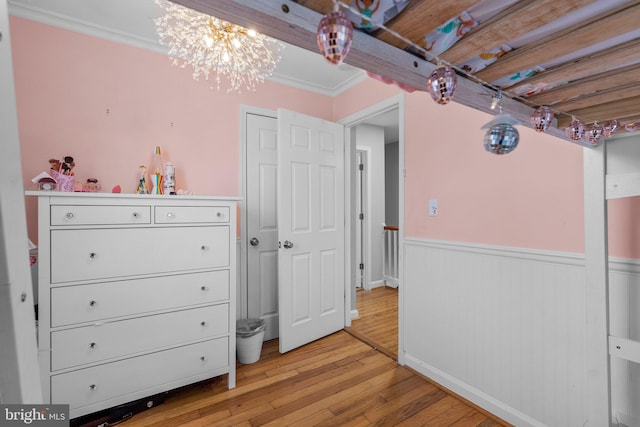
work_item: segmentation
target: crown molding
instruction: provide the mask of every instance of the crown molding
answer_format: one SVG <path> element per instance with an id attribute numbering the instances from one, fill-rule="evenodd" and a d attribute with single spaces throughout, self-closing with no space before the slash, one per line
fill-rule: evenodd
<path id="1" fill-rule="evenodd" d="M 10 15 L 38 22 L 76 32 L 128 45 L 153 51 L 158 53 L 167 54 L 167 49 L 161 45 L 158 40 L 151 39 L 143 37 L 127 32 L 117 31 L 113 29 L 77 19 L 69 16 L 60 14 L 28 4 L 15 2 L 16 1 L 8 0 Z"/>
<path id="2" fill-rule="evenodd" d="M 279 74 L 276 70 L 268 79 L 277 83 L 329 96 L 336 96 L 365 80 L 368 78 L 365 71 L 359 72 L 349 79 L 343 81 L 338 85 L 331 88 L 301 79 L 296 78 L 290 75 Z"/>
<path id="3" fill-rule="evenodd" d="M 27 3 L 8 0 L 9 15 L 53 26 L 126 45 L 151 51 L 162 54 L 167 56 L 167 48 L 156 39 L 144 37 L 128 32 L 115 30 L 95 23 L 74 18 L 67 15 L 61 14 Z M 304 90 L 329 96 L 336 96 L 367 79 L 366 73 L 363 71 L 333 87 L 329 87 L 289 75 L 276 72 L 266 79 L 280 84 Z"/>

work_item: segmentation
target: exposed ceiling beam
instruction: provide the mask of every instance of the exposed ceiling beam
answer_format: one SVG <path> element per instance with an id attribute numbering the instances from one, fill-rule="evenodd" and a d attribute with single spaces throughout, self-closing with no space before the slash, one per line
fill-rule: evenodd
<path id="1" fill-rule="evenodd" d="M 526 88 L 534 87 L 541 83 L 548 87 L 552 87 L 560 84 L 564 82 L 572 82 L 593 75 L 594 69 L 602 73 L 638 63 L 640 63 L 640 39 L 635 39 L 609 49 L 585 56 L 574 61 L 547 70 L 526 80 L 519 84 L 509 87 L 508 91 L 512 93 L 525 92 Z"/>
<path id="2" fill-rule="evenodd" d="M 585 22 L 551 35 L 537 43 L 506 53 L 495 62 L 486 68 L 476 73 L 477 77 L 484 81 L 491 82 L 503 77 L 543 64 L 552 59 L 558 58 L 579 50 L 613 38 L 637 29 L 640 21 L 640 0 L 635 0 L 613 11 L 608 11 Z"/>
<path id="3" fill-rule="evenodd" d="M 571 111 L 568 112 L 580 118 L 586 122 L 592 122 L 596 120 L 602 122 L 609 120 L 636 116 L 640 102 L 640 95 L 639 97 L 629 98 L 608 103 Z M 558 119 L 558 124 L 560 127 L 568 125 L 572 118 L 565 116 L 563 116 Z"/>
<path id="4" fill-rule="evenodd" d="M 595 0 L 567 0 L 563 1 L 553 0 L 522 0 L 478 26 L 465 36 L 464 43 L 456 43 L 448 50 L 439 56 L 446 61 L 459 66 L 462 62 L 517 38 L 526 33 L 555 20 L 573 11 L 592 3 Z"/>
<path id="5" fill-rule="evenodd" d="M 225 20 L 247 27 L 252 27 L 264 34 L 317 53 L 316 36 L 317 26 L 322 16 L 316 12 L 292 1 L 283 1 L 275 3 L 271 0 L 170 0 L 176 3 Z M 394 47 L 360 31 L 355 31 L 350 52 L 344 62 L 359 68 L 392 78 L 397 81 L 414 87 L 419 90 L 426 91 L 428 77 L 435 68 L 435 65 L 400 49 Z M 496 111 L 490 109 L 491 92 L 478 84 L 463 77 L 459 77 L 457 89 L 454 98 L 455 102 L 495 115 Z M 531 127 L 530 120 L 533 108 L 518 101 L 505 97 L 502 104 L 505 112 L 509 112 L 525 126 Z M 567 140 L 565 132 L 551 126 L 546 133 Z"/>
<path id="6" fill-rule="evenodd" d="M 451 19 L 457 16 L 477 2 L 477 0 L 451 0 L 447 1 L 437 0 L 427 0 L 423 1 L 413 1 L 405 8 L 401 14 L 390 21 L 385 25 L 390 29 L 417 44 L 428 34 Z M 403 49 L 409 47 L 406 43 L 386 31 L 382 31 L 381 33 L 376 35 L 379 39 L 398 48 Z"/>
<path id="7" fill-rule="evenodd" d="M 627 98 L 640 96 L 640 82 L 634 84 L 615 88 L 608 90 L 602 90 L 592 95 L 585 96 L 559 103 L 554 104 L 553 108 L 563 111 L 570 111 L 590 107 L 601 104 L 618 101 Z"/>
<path id="8" fill-rule="evenodd" d="M 330 13 L 333 9 L 333 0 L 296 0 L 296 3 L 306 7 L 315 11 L 323 15 Z"/>
<path id="9" fill-rule="evenodd" d="M 614 88 L 636 83 L 640 72 L 640 63 L 622 68 L 591 76 L 529 97 L 528 99 L 537 104 L 549 104 L 556 103 L 578 97 L 587 94 L 594 94 L 605 88 Z"/>

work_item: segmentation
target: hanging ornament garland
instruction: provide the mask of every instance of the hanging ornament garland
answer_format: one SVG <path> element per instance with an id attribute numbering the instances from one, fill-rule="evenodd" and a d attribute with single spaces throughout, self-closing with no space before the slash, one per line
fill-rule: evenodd
<path id="1" fill-rule="evenodd" d="M 446 65 L 440 65 L 432 72 L 428 80 L 428 91 L 434 101 L 442 105 L 447 104 L 452 98 L 457 86 L 457 76 L 455 71 L 450 67 Z"/>
<path id="2" fill-rule="evenodd" d="M 573 117 L 572 120 L 565 130 L 568 137 L 573 141 L 579 141 L 583 138 L 585 131 L 585 127 L 584 123 L 580 120 Z"/>
<path id="3" fill-rule="evenodd" d="M 594 146 L 600 144 L 601 140 L 604 135 L 604 128 L 597 122 L 590 126 L 587 132 L 586 139 L 589 144 Z"/>
<path id="4" fill-rule="evenodd" d="M 500 89 L 489 83 L 483 81 L 465 71 L 445 63 L 437 56 L 383 24 L 375 21 L 341 0 L 333 0 L 334 11 L 323 16 L 317 28 L 317 42 L 320 52 L 328 62 L 335 65 L 340 64 L 349 53 L 353 37 L 353 24 L 341 7 L 361 17 L 368 23 L 368 28 L 385 30 L 391 34 L 424 54 L 425 59 L 438 62 L 438 66 L 431 73 L 427 82 L 427 90 L 435 102 L 442 105 L 449 103 L 453 97 L 457 86 L 457 72 L 476 81 L 483 86 L 494 88 L 500 93 Z M 507 154 L 515 149 L 519 141 L 519 133 L 512 125 L 520 123 L 511 116 L 515 123 L 505 119 L 506 115 L 500 114 L 501 122 L 493 121 L 483 127 L 488 129 L 484 139 L 484 145 L 487 151 L 497 154 Z M 565 130 L 567 136 L 571 141 L 593 146 L 598 145 L 604 137 L 609 137 L 615 134 L 620 127 L 619 120 L 610 120 L 601 125 L 596 122 L 587 129 L 583 121 L 572 115 L 572 120 Z M 546 132 L 553 122 L 555 114 L 567 114 L 545 106 L 538 106 L 531 115 L 531 126 L 538 132 Z M 634 131 L 640 128 L 640 123 L 630 123 L 624 126 L 626 131 Z M 383 76 L 373 75 L 381 81 L 392 80 Z M 502 96 L 497 97 L 498 102 Z"/>
<path id="5" fill-rule="evenodd" d="M 321 53 L 329 63 L 336 65 L 340 64 L 348 54 L 349 52 L 353 36 L 353 25 L 343 10 L 336 10 L 324 16 L 320 21 L 317 30 L 317 43 Z"/>
<path id="6" fill-rule="evenodd" d="M 605 122 L 603 126 L 603 132 L 605 137 L 610 137 L 614 135 L 617 131 L 619 128 L 619 121 L 614 119 L 609 121 Z"/>
<path id="7" fill-rule="evenodd" d="M 531 122 L 534 129 L 538 132 L 546 132 L 554 117 L 553 111 L 549 107 L 545 106 L 542 106 L 535 110 L 531 118 Z"/>

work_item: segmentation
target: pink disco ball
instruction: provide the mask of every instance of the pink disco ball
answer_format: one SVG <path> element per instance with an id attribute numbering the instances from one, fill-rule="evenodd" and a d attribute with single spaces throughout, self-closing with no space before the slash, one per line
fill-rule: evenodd
<path id="1" fill-rule="evenodd" d="M 583 122 L 575 118 L 574 117 L 569 126 L 567 126 L 565 130 L 568 137 L 573 141 L 580 141 L 583 137 L 585 133 L 585 126 Z"/>
<path id="2" fill-rule="evenodd" d="M 448 103 L 453 96 L 457 85 L 457 76 L 454 70 L 450 67 L 445 65 L 441 65 L 434 70 L 431 74 L 428 81 L 428 91 L 435 102 L 443 105 Z"/>
<path id="3" fill-rule="evenodd" d="M 549 107 L 545 106 L 542 106 L 535 110 L 531 118 L 531 122 L 534 129 L 538 132 L 545 132 L 548 128 L 552 121 L 554 117 L 553 111 Z"/>
<path id="4" fill-rule="evenodd" d="M 629 123 L 625 125 L 625 130 L 629 132 L 632 132 L 637 130 L 640 126 L 640 124 L 638 123 Z"/>
<path id="5" fill-rule="evenodd" d="M 317 42 L 320 52 L 325 58 L 329 62 L 336 65 L 342 62 L 349 52 L 353 36 L 353 27 L 351 22 L 343 11 L 334 11 L 324 16 L 320 21 L 317 30 Z"/>
<path id="6" fill-rule="evenodd" d="M 619 128 L 620 126 L 619 121 L 614 119 L 615 120 L 611 120 L 604 123 L 603 128 L 604 135 L 605 137 L 609 137 L 615 134 Z"/>
<path id="7" fill-rule="evenodd" d="M 591 145 L 598 145 L 601 141 L 604 135 L 604 129 L 601 125 L 596 122 L 588 128 L 586 135 L 587 142 Z"/>

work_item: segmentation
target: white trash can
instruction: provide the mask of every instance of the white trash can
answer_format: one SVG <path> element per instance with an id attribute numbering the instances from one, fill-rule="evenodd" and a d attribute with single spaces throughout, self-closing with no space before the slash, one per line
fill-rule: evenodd
<path id="1" fill-rule="evenodd" d="M 253 319 L 239 319 L 236 323 L 236 352 L 238 361 L 243 364 L 249 364 L 257 362 L 260 358 L 263 340 L 266 328 L 266 324 L 264 320 L 260 319 Z"/>

